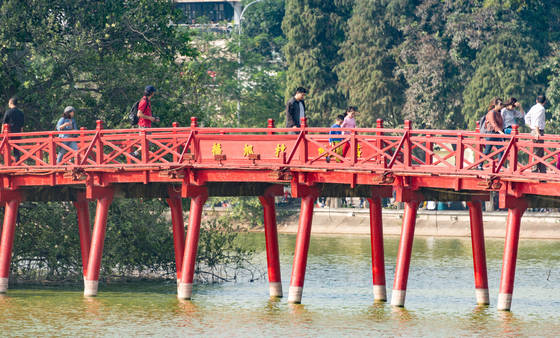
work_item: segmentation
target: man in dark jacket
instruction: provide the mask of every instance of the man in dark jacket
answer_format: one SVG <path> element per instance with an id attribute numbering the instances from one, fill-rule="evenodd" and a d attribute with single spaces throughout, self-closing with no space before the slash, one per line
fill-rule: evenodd
<path id="1" fill-rule="evenodd" d="M 24 113 L 17 108 L 18 103 L 18 99 L 15 97 L 10 98 L 8 105 L 9 109 L 4 113 L 2 124 L 8 124 L 9 128 L 9 132 L 15 133 L 19 133 L 23 131 L 24 119 Z M 21 154 L 19 150 L 14 148 L 13 153 L 16 161 L 19 161 Z M 20 139 L 20 137 L 11 137 L 11 139 Z"/>
<path id="2" fill-rule="evenodd" d="M 302 87 L 298 87 L 294 96 L 287 102 L 286 107 L 286 128 L 299 128 L 301 118 L 305 117 L 305 105 L 304 100 L 307 90 Z"/>

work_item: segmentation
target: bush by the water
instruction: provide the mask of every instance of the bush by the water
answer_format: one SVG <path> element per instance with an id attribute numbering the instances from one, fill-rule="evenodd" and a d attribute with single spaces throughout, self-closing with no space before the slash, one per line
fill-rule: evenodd
<path id="1" fill-rule="evenodd" d="M 106 236 L 103 254 L 100 279 L 123 278 L 164 278 L 175 279 L 175 263 L 171 223 L 166 203 L 160 199 L 140 200 L 117 199 L 112 202 L 108 217 Z M 24 202 L 20 207 L 14 242 L 11 270 L 11 277 L 19 280 L 38 281 L 77 281 L 82 279 L 82 264 L 76 211 L 71 202 L 50 202 L 46 203 Z M 244 248 L 238 240 L 239 232 L 231 226 L 226 219 L 203 220 L 200 238 L 195 279 L 209 282 L 235 280 L 241 271 L 248 271 L 251 279 L 253 272 L 250 262 L 253 251 Z M 95 213 L 95 203 L 90 203 L 90 221 L 93 228 Z"/>

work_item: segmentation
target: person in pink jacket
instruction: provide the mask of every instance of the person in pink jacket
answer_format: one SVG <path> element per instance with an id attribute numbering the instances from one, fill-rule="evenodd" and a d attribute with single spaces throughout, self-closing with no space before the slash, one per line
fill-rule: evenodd
<path id="1" fill-rule="evenodd" d="M 345 113 L 346 115 L 342 124 L 341 123 L 341 128 L 355 128 L 356 126 L 355 116 L 357 112 L 357 107 L 353 106 L 349 106 L 346 111 Z M 348 142 L 344 144 L 343 152 L 342 155 L 345 156 L 347 152 L 350 148 L 350 143 Z M 351 133 L 347 131 L 343 131 L 343 134 L 349 134 Z"/>

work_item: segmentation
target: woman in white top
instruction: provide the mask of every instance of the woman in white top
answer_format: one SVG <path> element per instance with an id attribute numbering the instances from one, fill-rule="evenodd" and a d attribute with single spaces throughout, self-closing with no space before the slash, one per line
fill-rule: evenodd
<path id="1" fill-rule="evenodd" d="M 501 111 L 501 115 L 503 120 L 504 130 L 504 134 L 511 134 L 512 126 L 515 124 L 517 124 L 515 118 L 524 118 L 525 113 L 521 105 L 515 97 L 511 97 L 509 101 L 505 105 L 505 106 Z"/>

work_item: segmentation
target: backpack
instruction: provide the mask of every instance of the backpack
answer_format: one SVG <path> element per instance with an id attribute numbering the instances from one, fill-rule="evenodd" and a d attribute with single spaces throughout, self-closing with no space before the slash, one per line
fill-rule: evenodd
<path id="1" fill-rule="evenodd" d="M 485 134 L 489 132 L 486 129 L 486 125 L 485 127 L 486 121 L 486 115 L 488 114 L 484 114 L 480 120 L 479 121 L 479 129 L 480 133 Z"/>
<path id="2" fill-rule="evenodd" d="M 138 124 L 139 120 L 138 115 L 137 115 L 140 102 L 141 102 L 144 97 L 143 98 L 135 103 L 131 108 L 128 114 L 128 117 L 129 121 L 133 126 Z M 147 105 L 150 106 L 151 104 L 150 100 L 147 100 Z"/>
<path id="3" fill-rule="evenodd" d="M 137 101 L 131 108 L 128 114 L 128 118 L 131 125 L 137 125 L 139 119 L 137 115 L 138 109 L 138 108 L 140 101 Z"/>

